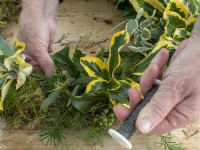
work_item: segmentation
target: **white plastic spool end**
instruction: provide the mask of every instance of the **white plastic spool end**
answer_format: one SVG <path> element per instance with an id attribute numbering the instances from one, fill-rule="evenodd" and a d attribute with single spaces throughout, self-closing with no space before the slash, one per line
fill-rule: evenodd
<path id="1" fill-rule="evenodd" d="M 114 139 L 121 145 L 128 149 L 131 149 L 132 148 L 132 144 L 123 136 L 118 132 L 116 130 L 110 129 L 109 128 L 108 132 L 112 137 Z"/>

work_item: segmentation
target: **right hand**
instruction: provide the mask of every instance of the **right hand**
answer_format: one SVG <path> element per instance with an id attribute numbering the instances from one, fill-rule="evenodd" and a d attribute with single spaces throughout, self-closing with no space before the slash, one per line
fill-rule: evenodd
<path id="1" fill-rule="evenodd" d="M 26 57 L 26 61 L 31 64 L 35 67 L 40 66 L 46 75 L 52 74 L 51 73 L 55 67 L 55 66 L 52 60 L 49 55 L 50 52 L 51 54 L 54 50 L 53 45 L 55 39 L 56 33 L 56 26 L 58 1 L 56 0 L 27 0 L 23 2 L 22 11 L 20 18 L 20 25 L 19 32 L 18 36 L 19 40 L 25 42 L 26 46 L 25 50 L 22 52 L 24 53 Z"/>

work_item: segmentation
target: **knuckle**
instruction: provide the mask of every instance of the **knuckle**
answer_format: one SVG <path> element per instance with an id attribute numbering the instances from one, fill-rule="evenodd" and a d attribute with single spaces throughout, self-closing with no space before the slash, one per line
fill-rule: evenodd
<path id="1" fill-rule="evenodd" d="M 167 110 L 165 106 L 159 103 L 156 103 L 155 102 L 151 103 L 151 107 L 150 105 L 152 111 L 156 113 L 159 118 L 163 118 L 166 117 L 167 113 Z"/>

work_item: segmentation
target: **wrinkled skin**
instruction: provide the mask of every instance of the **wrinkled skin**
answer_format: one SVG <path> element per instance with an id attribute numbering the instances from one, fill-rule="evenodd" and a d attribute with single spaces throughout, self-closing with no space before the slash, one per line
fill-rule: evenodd
<path id="1" fill-rule="evenodd" d="M 50 57 L 49 58 L 49 53 L 51 53 L 54 51 L 53 44 L 56 34 L 56 24 L 57 14 L 58 4 L 58 0 L 25 0 L 27 1 L 23 1 L 22 12 L 21 11 L 20 21 L 19 32 L 18 36 L 19 40 L 25 42 L 26 46 L 24 53 L 26 57 L 26 62 L 31 63 L 34 67 L 38 66 L 42 68 L 45 73 L 49 75 L 51 73 L 55 66 Z"/>
<path id="2" fill-rule="evenodd" d="M 193 30 L 191 37 L 181 43 L 172 58 L 169 66 L 165 73 L 162 73 L 162 68 L 167 61 L 169 56 L 169 52 L 165 49 L 161 50 L 155 57 L 141 78 L 140 83 L 142 94 L 145 95 L 151 88 L 156 78 L 162 77 L 162 82 L 157 92 L 153 97 L 150 103 L 145 106 L 140 113 L 137 119 L 136 124 L 137 129 L 143 133 L 162 134 L 187 125 L 196 122 L 200 117 L 200 108 L 199 110 L 200 102 L 200 63 L 199 59 L 200 53 L 200 19 L 198 19 Z M 113 110 L 120 121 L 124 121 L 130 114 L 134 108 L 136 104 L 138 104 L 141 99 L 140 93 L 135 88 L 129 89 L 130 105 L 131 109 L 129 109 L 119 105 L 114 107 Z"/>

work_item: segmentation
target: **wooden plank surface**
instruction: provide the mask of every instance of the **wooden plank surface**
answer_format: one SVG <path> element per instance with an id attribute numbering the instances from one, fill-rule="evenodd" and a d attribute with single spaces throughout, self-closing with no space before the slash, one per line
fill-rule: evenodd
<path id="1" fill-rule="evenodd" d="M 101 46 L 109 49 L 110 38 L 114 32 L 109 31 L 117 24 L 123 20 L 121 12 L 114 10 L 114 6 L 111 1 L 103 0 L 89 0 L 86 3 L 85 0 L 67 0 L 59 6 L 59 14 L 58 21 L 57 34 L 55 46 L 56 51 L 60 50 L 63 46 L 69 45 L 73 50 L 77 47 L 82 50 L 88 53 L 99 50 Z M 55 149 L 72 150 L 122 150 L 124 149 L 114 141 L 105 133 L 103 140 L 104 145 L 103 146 L 99 144 L 95 145 L 87 145 L 85 141 L 85 135 L 87 131 L 68 131 L 66 134 L 66 138 L 63 143 L 63 144 L 57 147 L 45 146 L 45 143 L 40 141 L 37 130 L 19 130 L 11 131 L 5 119 L 1 117 L 0 122 L 0 150 L 51 150 Z M 199 131 L 200 127 L 200 121 L 196 123 L 186 127 L 172 132 L 172 134 L 176 136 L 176 141 L 181 142 L 190 150 L 200 150 L 200 135 Z M 162 149 L 154 142 L 158 142 L 160 138 L 154 135 L 143 135 L 138 137 L 134 135 L 131 141 L 134 145 L 134 150 L 157 150 Z M 17 35 L 18 29 L 18 24 L 11 22 L 8 27 L 4 29 L 1 33 L 6 39 L 10 45 L 13 45 L 13 38 Z M 64 37 L 62 41 L 59 44 L 58 41 L 63 37 Z"/>

